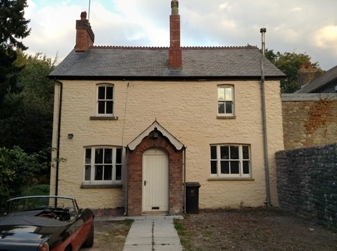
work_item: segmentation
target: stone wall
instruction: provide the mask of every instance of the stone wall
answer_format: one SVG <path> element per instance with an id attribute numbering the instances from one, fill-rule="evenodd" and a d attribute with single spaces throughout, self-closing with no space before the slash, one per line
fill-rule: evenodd
<path id="1" fill-rule="evenodd" d="M 328 94 L 282 94 L 282 109 L 283 123 L 284 149 L 291 149 L 319 145 L 328 144 L 337 142 L 337 94 Z"/>
<path id="2" fill-rule="evenodd" d="M 324 225 L 332 229 L 337 230 L 337 144 L 328 144 L 328 145 L 280 151 L 276 153 L 277 175 L 277 184 L 279 203 L 279 208 L 290 210 L 295 212 L 299 215 L 311 219 L 315 219 L 319 224 Z"/>

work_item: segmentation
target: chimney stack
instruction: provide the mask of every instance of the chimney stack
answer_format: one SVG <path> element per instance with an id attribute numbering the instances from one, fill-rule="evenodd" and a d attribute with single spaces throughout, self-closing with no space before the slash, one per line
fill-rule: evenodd
<path id="1" fill-rule="evenodd" d="M 311 62 L 310 61 L 306 63 L 302 63 L 301 67 L 298 71 L 298 89 L 299 89 L 304 85 L 310 82 L 317 77 L 323 74 L 323 71 L 313 67 Z"/>
<path id="2" fill-rule="evenodd" d="M 178 10 L 179 4 L 177 0 L 172 0 L 171 3 L 170 27 L 170 38 L 169 59 L 169 67 L 172 68 L 178 68 L 182 67 L 182 50 L 180 44 L 180 16 L 178 12 Z"/>
<path id="3" fill-rule="evenodd" d="M 92 30 L 89 21 L 85 18 L 87 18 L 87 14 L 84 10 L 84 12 L 81 12 L 81 18 L 80 20 L 76 20 L 76 40 L 75 51 L 78 52 L 85 52 L 89 47 L 93 46 L 94 40 L 94 34 Z"/>

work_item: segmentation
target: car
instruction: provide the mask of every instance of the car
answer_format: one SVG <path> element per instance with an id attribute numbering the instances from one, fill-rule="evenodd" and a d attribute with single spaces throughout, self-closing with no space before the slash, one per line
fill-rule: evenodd
<path id="1" fill-rule="evenodd" d="M 80 209 L 75 199 L 71 197 L 63 196 L 25 196 L 11 199 L 7 201 L 6 208 L 6 212 L 4 216 L 0 218 L 0 250 L 33 251 L 74 251 L 78 250 L 82 247 L 92 247 L 94 242 L 94 212 L 90 209 Z"/>

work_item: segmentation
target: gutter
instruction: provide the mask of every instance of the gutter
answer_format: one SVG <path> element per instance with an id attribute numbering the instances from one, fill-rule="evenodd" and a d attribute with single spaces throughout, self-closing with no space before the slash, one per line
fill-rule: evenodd
<path id="1" fill-rule="evenodd" d="M 263 140 L 264 156 L 265 172 L 266 194 L 266 201 L 263 203 L 265 204 L 267 208 L 271 207 L 270 183 L 269 172 L 268 148 L 267 130 L 266 113 L 265 89 L 265 82 L 264 69 L 263 62 L 265 54 L 265 36 L 266 28 L 261 28 L 260 30 L 262 41 L 262 46 L 261 67 L 261 100 L 262 120 Z"/>

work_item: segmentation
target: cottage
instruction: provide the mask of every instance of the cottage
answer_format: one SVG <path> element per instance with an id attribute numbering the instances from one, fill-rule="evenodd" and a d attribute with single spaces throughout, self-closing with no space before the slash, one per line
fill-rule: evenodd
<path id="1" fill-rule="evenodd" d="M 127 215 L 139 215 L 153 213 L 181 214 L 186 208 L 185 188 L 186 182 L 198 182 L 201 186 L 199 192 L 199 208 L 208 208 L 274 205 L 278 204 L 276 188 L 275 152 L 283 149 L 282 118 L 280 91 L 280 79 L 285 78 L 284 74 L 265 58 L 255 46 L 230 47 L 182 47 L 180 39 L 180 18 L 177 0 L 172 0 L 171 4 L 170 27 L 170 47 L 140 47 L 94 46 L 95 36 L 84 11 L 76 22 L 76 46 L 48 77 L 55 80 L 55 99 L 53 144 L 58 150 L 54 156 L 65 161 L 56 162 L 51 171 L 51 193 L 75 196 L 81 205 L 93 208 L 109 208 L 124 207 Z"/>

